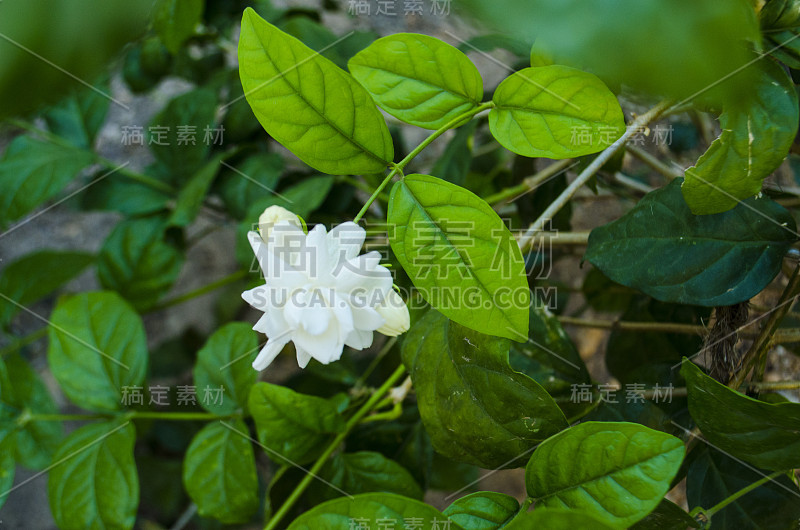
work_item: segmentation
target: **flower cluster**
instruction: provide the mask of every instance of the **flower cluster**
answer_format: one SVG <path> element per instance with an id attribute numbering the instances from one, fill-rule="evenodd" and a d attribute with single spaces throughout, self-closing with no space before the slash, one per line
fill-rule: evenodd
<path id="1" fill-rule="evenodd" d="M 253 363 L 255 370 L 264 370 L 290 341 L 294 343 L 298 363 L 303 369 L 313 357 L 324 364 L 340 359 L 345 345 L 359 351 L 372 345 L 374 330 L 389 336 L 395 336 L 409 330 L 409 312 L 402 299 L 393 289 L 392 277 L 388 269 L 380 265 L 380 253 L 374 252 L 359 255 L 367 232 L 353 222 L 342 223 L 327 232 L 324 226 L 318 224 L 306 234 L 298 216 L 278 206 L 271 206 L 259 218 L 259 232 L 249 231 L 248 238 L 265 278 L 265 284 L 244 292 L 242 296 L 251 306 L 265 312 L 253 329 L 267 335 L 268 341 Z"/>

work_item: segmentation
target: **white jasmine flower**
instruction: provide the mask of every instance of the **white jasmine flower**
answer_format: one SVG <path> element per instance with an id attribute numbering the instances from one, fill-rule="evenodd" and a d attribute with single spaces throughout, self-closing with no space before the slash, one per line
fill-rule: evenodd
<path id="1" fill-rule="evenodd" d="M 303 226 L 298 216 L 282 207 L 274 205 L 265 209 L 259 218 L 259 230 L 263 239 L 266 241 L 269 237 L 273 227 L 278 223 L 282 221 L 288 221 L 298 227 Z"/>
<path id="2" fill-rule="evenodd" d="M 305 367 L 312 357 L 324 364 L 340 359 L 345 345 L 358 350 L 371 346 L 374 331 L 378 330 L 390 335 L 396 335 L 408 329 L 408 309 L 392 288 L 392 280 L 389 270 L 379 264 L 381 255 L 377 252 L 358 255 L 367 233 L 353 222 L 342 223 L 329 232 L 320 224 L 306 234 L 288 211 L 271 211 L 268 222 L 283 216 L 267 231 L 248 233 L 248 238 L 267 282 L 242 294 L 243 298 L 251 305 L 265 313 L 252 329 L 267 334 L 268 341 L 253 363 L 255 370 L 264 370 L 290 340 L 294 343 L 299 367 Z"/>

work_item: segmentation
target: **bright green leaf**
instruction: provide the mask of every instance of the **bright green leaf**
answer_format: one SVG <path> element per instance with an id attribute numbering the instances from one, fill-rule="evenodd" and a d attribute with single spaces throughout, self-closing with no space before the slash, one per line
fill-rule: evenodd
<path id="1" fill-rule="evenodd" d="M 768 59 L 758 60 L 750 69 L 757 71 L 757 82 L 748 93 L 749 97 L 734 108 L 727 108 L 720 117 L 721 135 L 698 160 L 694 166 L 686 170 L 682 191 L 688 205 L 694 214 L 712 214 L 727 211 L 736 206 L 739 202 L 760 192 L 763 180 L 767 177 L 781 164 L 788 153 L 798 129 L 798 99 L 792 81 L 779 65 Z"/>
<path id="2" fill-rule="evenodd" d="M 731 211 L 710 216 L 694 216 L 680 193 L 680 178 L 665 187 L 647 194 L 632 210 L 616 221 L 593 230 L 590 234 L 586 258 L 614 281 L 639 290 L 661 301 L 707 306 L 730 305 L 750 299 L 770 283 L 779 270 L 786 251 L 797 238 L 795 221 L 785 209 L 769 199 L 748 199 Z"/>
<path id="3" fill-rule="evenodd" d="M 525 375 L 511 369 L 508 364 L 509 340 L 480 334 L 448 320 L 440 314 L 431 310 L 413 326 L 403 343 L 402 356 L 414 382 L 420 414 L 435 449 L 447 457 L 487 468 L 511 465 L 520 466 L 533 446 L 568 426 L 565 417 L 554 401 L 540 385 Z"/>
<path id="4" fill-rule="evenodd" d="M 350 174 L 375 173 L 384 170 L 393 158 L 392 140 L 383 117 L 366 91 L 352 77 L 293 37 L 281 31 L 258 16 L 253 9 L 247 8 L 243 16 L 239 48 L 240 75 L 246 97 L 260 123 L 268 133 L 311 167 L 328 174 Z"/>
<path id="5" fill-rule="evenodd" d="M 727 453 L 761 468 L 779 470 L 800 467 L 800 403 L 769 404 L 746 396 L 729 388 L 706 375 L 693 363 L 685 359 L 680 373 L 685 377 L 688 393 L 690 413 L 705 437 L 712 444 Z"/>
<path id="6" fill-rule="evenodd" d="M 428 175 L 409 175 L 394 185 L 389 203 L 388 220 L 393 229 L 389 236 L 392 249 L 403 267 L 423 296 L 432 306 L 454 321 L 480 332 L 523 341 L 527 340 L 530 293 L 519 247 L 501 219 L 487 203 L 466 189 Z"/>
<path id="7" fill-rule="evenodd" d="M 352 74 L 369 92 L 375 100 L 386 112 L 407 123 L 428 129 L 439 129 L 458 116 L 478 106 L 483 96 L 483 83 L 479 72 L 467 56 L 452 46 L 438 39 L 426 35 L 409 33 L 397 33 L 379 39 L 350 59 L 348 67 Z"/>
<path id="8" fill-rule="evenodd" d="M 314 396 L 299 394 L 286 387 L 261 382 L 254 385 L 251 389 L 248 404 L 249 410 L 255 422 L 259 440 L 268 450 L 269 457 L 281 461 L 280 456 L 300 465 L 313 460 L 324 448 L 325 441 L 329 439 L 331 434 L 341 432 L 346 425 L 335 402 Z"/>
<path id="9" fill-rule="evenodd" d="M 329 483 L 314 482 L 309 494 L 315 499 L 325 500 L 341 496 L 345 492 L 349 495 L 373 492 L 382 492 L 393 493 L 422 501 L 423 492 L 412 476 L 409 471 L 396 462 L 387 458 L 379 453 L 371 451 L 362 451 L 353 453 L 342 453 L 334 456 L 320 471 L 319 475 Z"/>
<path id="10" fill-rule="evenodd" d="M 93 156 L 90 152 L 72 147 L 67 147 L 44 141 L 37 140 L 27 136 L 20 136 L 11 142 L 0 161 L 0 187 L 4 191 L 0 196 L 0 227 L 25 215 L 45 201 L 52 198 L 84 168 L 92 162 Z"/>
<path id="11" fill-rule="evenodd" d="M 90 264 L 94 261 L 94 256 L 78 252 L 63 252 L 47 250 L 43 250 L 26 255 L 7 265 L 0 273 L 0 293 L 22 306 L 28 306 L 56 290 L 64 283 L 76 276 Z M 0 296 L 0 327 L 8 325 L 15 314 L 21 311 L 19 307 Z"/>
<path id="12" fill-rule="evenodd" d="M 65 530 L 106 529 L 130 529 L 134 526 L 139 499 L 139 485 L 133 450 L 136 436 L 134 426 L 129 422 L 122 423 L 104 422 L 86 425 L 70 434 L 63 442 L 53 460 L 62 462 L 50 471 L 48 479 L 48 495 L 53 516 L 58 527 Z"/>
<path id="13" fill-rule="evenodd" d="M 148 354 L 143 324 L 140 318 L 130 306 L 115 293 L 102 291 L 85 293 L 61 298 L 52 313 L 49 334 L 48 364 L 64 392 L 75 404 L 90 410 L 106 411 L 119 409 L 124 386 L 142 385 L 146 373 Z"/>
<path id="14" fill-rule="evenodd" d="M 177 278 L 183 264 L 183 255 L 176 249 L 164 241 L 164 225 L 160 218 L 144 218 L 124 221 L 118 224 L 106 240 L 99 254 L 97 272 L 100 282 L 105 288 L 114 290 L 127 299 L 137 310 L 142 311 L 150 308 L 167 292 Z"/>
<path id="15" fill-rule="evenodd" d="M 480 491 L 460 498 L 447 507 L 443 512 L 449 519 L 465 530 L 497 530 L 504 527 L 517 513 L 520 507 L 519 502 L 514 498 L 506 494 L 487 491 Z"/>
<path id="16" fill-rule="evenodd" d="M 253 449 L 246 424 L 241 419 L 229 422 L 211 422 L 195 435 L 187 450 L 184 461 L 183 483 L 193 502 L 197 505 L 199 514 L 204 517 L 212 517 L 226 524 L 243 523 L 248 521 L 258 508 L 258 483 Z"/>
<path id="17" fill-rule="evenodd" d="M 570 158 L 602 151 L 620 137 L 625 129 L 624 117 L 618 101 L 612 92 L 595 76 L 566 66 L 552 65 L 521 70 L 511 75 L 498 86 L 493 97 L 495 107 L 489 113 L 489 123 L 492 134 L 504 147 L 517 154 L 529 157 L 545 157 L 555 159 Z"/>
<path id="18" fill-rule="evenodd" d="M 205 3 L 201 0 L 159 0 L 156 8 L 153 25 L 160 38 L 171 53 L 175 54 L 179 51 L 183 42 L 194 34 L 196 26 L 201 22 Z"/>
<path id="19" fill-rule="evenodd" d="M 370 528 L 377 528 L 377 520 L 383 520 L 387 526 L 392 525 L 397 528 L 402 528 L 410 518 L 423 525 L 424 529 L 433 528 L 435 523 L 440 527 L 448 520 L 442 513 L 428 505 L 416 500 L 389 493 L 368 493 L 349 498 L 341 498 L 329 501 L 319 505 L 300 516 L 289 525 L 288 530 L 341 530 L 349 527 L 354 519 L 365 519 Z M 449 530 L 461 530 L 455 525 L 451 525 Z"/>
<path id="20" fill-rule="evenodd" d="M 194 369 L 194 381 L 197 388 L 202 390 L 207 387 L 224 389 L 223 398 L 219 403 L 208 403 L 201 400 L 201 405 L 210 412 L 221 415 L 233 414 L 238 408 L 246 407 L 251 387 L 257 381 L 258 373 L 251 365 L 258 352 L 258 338 L 249 324 L 234 322 L 225 325 L 214 332 L 197 355 L 197 362 Z"/>
<path id="21" fill-rule="evenodd" d="M 657 506 L 670 487 L 670 482 L 680 467 L 684 454 L 683 442 L 673 436 L 635 424 L 607 422 L 585 422 L 560 433 L 540 444 L 530 459 L 526 471 L 527 493 L 536 500 L 537 508 L 566 508 L 582 511 L 599 519 L 612 527 L 626 527 L 643 518 Z"/>

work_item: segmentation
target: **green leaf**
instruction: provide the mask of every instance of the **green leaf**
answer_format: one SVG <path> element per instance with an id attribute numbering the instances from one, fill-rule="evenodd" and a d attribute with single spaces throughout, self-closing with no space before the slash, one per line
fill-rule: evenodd
<path id="1" fill-rule="evenodd" d="M 607 422 L 585 422 L 555 435 L 541 444 L 532 455 L 526 470 L 526 483 L 528 494 L 535 499 L 538 507 L 580 510 L 614 527 L 627 527 L 644 517 L 656 507 L 670 488 L 670 482 L 677 472 L 684 455 L 684 444 L 673 436 L 635 424 Z"/>
<path id="2" fill-rule="evenodd" d="M 328 174 L 356 174 L 382 172 L 393 159 L 392 141 L 384 119 L 367 92 L 352 77 L 293 37 L 281 31 L 258 16 L 252 8 L 244 10 L 238 53 L 241 79 L 245 95 L 257 118 L 267 132 L 311 167 Z"/>
<path id="3" fill-rule="evenodd" d="M 685 511 L 674 503 L 664 498 L 655 509 L 643 519 L 631 527 L 631 530 L 685 530 L 688 528 L 700 528 L 700 524 Z"/>
<path id="4" fill-rule="evenodd" d="M 183 481 L 185 488 L 192 500 L 197 505 L 199 516 L 212 517 L 226 524 L 243 523 L 247 522 L 258 508 L 258 485 L 253 448 L 248 438 L 249 432 L 245 423 L 239 419 L 229 422 L 211 422 L 195 435 L 187 450 L 184 462 Z"/>
<path id="5" fill-rule="evenodd" d="M 388 210 L 388 222 L 395 228 L 389 235 L 391 246 L 398 260 L 426 301 L 453 321 L 480 332 L 523 341 L 527 340 L 530 293 L 519 247 L 501 219 L 487 203 L 468 190 L 428 175 L 410 175 L 395 184 L 392 190 Z"/>
<path id="6" fill-rule="evenodd" d="M 6 493 L 12 488 L 15 474 L 15 462 L 14 458 L 15 450 L 15 446 L 14 425 L 9 422 L 0 422 L 0 508 L 2 508 L 8 497 Z"/>
<path id="7" fill-rule="evenodd" d="M 102 291 L 85 293 L 61 298 L 52 313 L 49 334 L 48 362 L 53 374 L 67 397 L 76 404 L 89 410 L 106 411 L 119 409 L 123 386 L 141 385 L 144 380 L 148 359 L 146 340 L 142 321 L 132 308 L 115 293 Z"/>
<path id="8" fill-rule="evenodd" d="M 91 149 L 97 134 L 104 123 L 111 101 L 106 97 L 93 90 L 84 89 L 67 96 L 57 105 L 49 109 L 43 114 L 51 132 L 67 140 L 78 148 Z M 101 90 L 109 91 L 108 83 L 101 83 Z"/>
<path id="9" fill-rule="evenodd" d="M 778 168 L 788 153 L 798 129 L 798 99 L 792 81 L 779 65 L 770 60 L 758 60 L 750 69 L 757 72 L 756 83 L 748 92 L 749 97 L 735 107 L 729 106 L 720 117 L 721 134 L 698 160 L 694 166 L 686 170 L 682 191 L 688 205 L 694 214 L 712 214 L 727 211 L 736 206 L 739 202 L 760 192 L 763 180 Z"/>
<path id="10" fill-rule="evenodd" d="M 85 210 L 102 210 L 117 211 L 129 216 L 144 215 L 160 211 L 166 209 L 167 202 L 173 199 L 169 195 L 144 185 L 116 175 L 109 175 L 108 177 L 100 181 L 83 191 L 81 195 L 81 207 Z"/>
<path id="11" fill-rule="evenodd" d="M 153 25 L 160 38 L 169 51 L 174 54 L 179 51 L 183 42 L 194 34 L 196 26 L 201 22 L 205 3 L 201 0 L 160 0 L 156 8 Z"/>
<path id="12" fill-rule="evenodd" d="M 380 453 L 369 451 L 338 454 L 328 461 L 319 473 L 329 484 L 317 481 L 313 483 L 310 492 L 311 498 L 325 500 L 341 496 L 344 491 L 349 495 L 373 492 L 381 492 L 392 493 L 419 500 L 423 499 L 423 492 L 410 473 L 406 469 L 396 462 L 387 458 Z M 330 483 L 338 489 L 331 488 Z"/>
<path id="13" fill-rule="evenodd" d="M 797 486 L 787 476 L 781 476 L 754 489 L 716 513 L 712 518 L 713 528 L 744 530 L 766 530 L 794 528 L 800 518 L 800 504 L 797 497 L 800 493 Z M 686 485 L 687 501 L 690 509 L 696 507 L 710 508 L 742 489 L 764 478 L 767 473 L 745 465 L 711 448 L 700 446 L 698 456 L 693 458 L 688 470 Z"/>
<path id="14" fill-rule="evenodd" d="M 516 499 L 506 494 L 487 491 L 481 491 L 460 498 L 447 507 L 442 513 L 465 530 L 496 530 L 504 527 L 517 513 L 520 507 Z"/>
<path id="15" fill-rule="evenodd" d="M 245 219 L 250 205 L 267 197 L 273 196 L 283 169 L 283 161 L 279 154 L 273 153 L 260 153 L 249 157 L 239 164 L 224 168 L 217 180 L 219 192 L 229 212 L 237 219 Z"/>
<path id="16" fill-rule="evenodd" d="M 767 0 L 759 13 L 759 16 L 762 28 L 766 29 L 785 28 L 796 27 L 800 18 L 800 3 L 796 0 Z"/>
<path id="17" fill-rule="evenodd" d="M 0 161 L 0 188 L 4 189 L 0 197 L 0 227 L 23 216 L 44 202 L 58 194 L 80 171 L 92 162 L 93 156 L 90 152 L 76 148 L 57 145 L 52 143 L 33 139 L 28 136 L 20 136 L 11 142 Z"/>
<path id="18" fill-rule="evenodd" d="M 217 100 L 216 95 L 210 89 L 202 88 L 185 93 L 171 100 L 162 111 L 151 120 L 149 130 L 149 147 L 157 161 L 163 165 L 163 176 L 172 183 L 180 183 L 192 176 L 201 168 L 210 149 L 209 143 L 206 139 L 206 127 L 213 131 Z"/>
<path id="19" fill-rule="evenodd" d="M 539 442 L 568 426 L 565 417 L 554 401 L 540 385 L 525 375 L 514 371 L 508 365 L 509 342 L 505 339 L 482 335 L 450 321 L 435 311 L 430 311 L 411 328 L 403 343 L 402 356 L 414 383 L 421 417 L 435 449 L 447 457 L 488 468 L 523 464 L 520 458 Z"/>
<path id="20" fill-rule="evenodd" d="M 124 423 L 106 422 L 87 425 L 71 433 L 63 442 L 54 458 L 60 464 L 50 471 L 48 479 L 48 495 L 52 514 L 58 527 L 65 530 L 76 529 L 133 528 L 139 499 L 139 484 L 133 453 L 136 434 L 133 424 L 128 421 Z"/>
<path id="21" fill-rule="evenodd" d="M 334 179 L 328 176 L 316 176 L 304 180 L 277 194 L 273 194 L 251 203 L 248 218 L 256 222 L 263 211 L 268 207 L 274 205 L 281 206 L 295 213 L 301 217 L 306 218 L 323 204 L 333 185 Z"/>
<path id="22" fill-rule="evenodd" d="M 346 67 L 346 63 L 339 54 L 339 49 L 336 45 L 339 38 L 333 32 L 323 25 L 306 16 L 300 15 L 291 17 L 280 25 L 280 29 L 293 36 L 308 46 L 333 62 L 342 68 Z M 343 39 L 344 42 L 348 41 L 351 37 Z"/>
<path id="23" fill-rule="evenodd" d="M 288 530 L 340 530 L 351 527 L 351 521 L 362 521 L 370 528 L 377 528 L 380 523 L 389 528 L 403 528 L 408 519 L 419 523 L 426 529 L 442 526 L 448 519 L 433 507 L 416 500 L 389 493 L 369 493 L 347 498 L 340 498 L 323 503 L 303 514 L 289 525 Z M 459 530 L 457 526 L 450 525 L 450 530 Z"/>
<path id="24" fill-rule="evenodd" d="M 48 390 L 36 372 L 18 355 L 13 355 L 6 358 L 6 363 L 10 392 L 10 396 L 4 397 L 8 404 L 21 411 L 26 411 L 32 414 L 56 414 L 58 410 Z M 19 464 L 32 469 L 41 469 L 50 464 L 52 457 L 63 438 L 63 429 L 60 422 L 45 422 L 31 421 L 24 424 L 23 428 L 16 432 L 16 459 Z"/>
<path id="25" fill-rule="evenodd" d="M 194 382 L 198 389 L 209 387 L 215 388 L 224 387 L 223 399 L 218 403 L 207 403 L 201 400 L 201 405 L 210 412 L 220 415 L 228 415 L 234 413 L 237 409 L 246 407 L 251 387 L 258 380 L 258 372 L 253 369 L 251 365 L 258 352 L 258 339 L 250 325 L 242 322 L 235 322 L 224 325 L 214 332 L 197 355 L 197 362 L 194 369 Z"/>
<path id="26" fill-rule="evenodd" d="M 531 305 L 529 341 L 523 344 L 511 344 L 510 363 L 512 368 L 532 378 L 546 390 L 569 418 L 579 414 L 591 404 L 575 403 L 572 394 L 573 385 L 586 385 L 592 382 L 585 364 L 577 350 L 555 315 L 551 313 L 544 304 L 536 303 Z"/>
<path id="27" fill-rule="evenodd" d="M 680 373 L 685 377 L 688 391 L 690 413 L 707 440 L 721 450 L 761 468 L 772 470 L 780 470 L 800 467 L 800 403 L 770 404 L 751 398 L 729 388 L 706 375 L 694 364 L 685 359 Z"/>
<path id="28" fill-rule="evenodd" d="M 521 70 L 506 78 L 497 88 L 493 97 L 494 106 L 489 115 L 489 123 L 492 134 L 504 147 L 517 154 L 529 157 L 543 157 L 555 159 L 569 158 L 598 152 L 609 146 L 622 135 L 625 129 L 624 115 L 614 94 L 596 76 L 566 66 L 552 65 Z"/>
<path id="29" fill-rule="evenodd" d="M 94 261 L 94 256 L 78 252 L 63 252 L 47 250 L 42 250 L 24 256 L 6 266 L 0 273 L 0 293 L 23 306 L 27 306 L 50 294 L 66 282 L 76 276 L 90 264 Z M 0 327 L 4 327 L 10 323 L 14 315 L 19 312 L 20 308 L 4 298 L 0 298 Z"/>
<path id="30" fill-rule="evenodd" d="M 610 530 L 616 528 L 602 519 L 591 515 L 585 511 L 569 510 L 558 508 L 542 508 L 538 507 L 534 511 L 526 513 L 515 519 L 503 529 L 510 530 L 524 530 L 533 529 L 562 530 L 586 529 L 599 530 Z"/>
<path id="31" fill-rule="evenodd" d="M 477 107 L 483 96 L 483 82 L 478 70 L 466 55 L 447 43 L 430 36 L 410 33 L 397 33 L 379 39 L 350 59 L 348 67 L 352 74 L 369 92 L 381 108 L 402 121 L 425 129 L 439 129 L 458 116 Z"/>
<path id="32" fill-rule="evenodd" d="M 227 155 L 221 154 L 211 159 L 194 175 L 190 178 L 178 195 L 173 211 L 168 221 L 168 226 L 186 227 L 197 217 L 207 193 L 217 174 L 221 162 Z"/>
<path id="33" fill-rule="evenodd" d="M 490 52 L 496 49 L 504 49 L 519 57 L 526 57 L 529 53 L 531 45 L 527 43 L 512 37 L 498 33 L 475 36 L 460 44 L 458 48 L 465 53 L 477 50 L 484 52 Z"/>
<path id="34" fill-rule="evenodd" d="M 183 264 L 183 255 L 176 249 L 164 241 L 164 224 L 160 218 L 148 218 L 123 221 L 116 226 L 105 242 L 99 254 L 97 272 L 99 281 L 105 288 L 114 290 L 127 299 L 137 310 L 142 311 L 149 309 L 167 292 L 177 278 Z"/>
<path id="35" fill-rule="evenodd" d="M 261 382 L 254 385 L 251 389 L 248 404 L 248 408 L 255 422 L 260 442 L 269 449 L 269 457 L 281 461 L 279 455 L 296 464 L 302 465 L 311 461 L 322 452 L 325 441 L 329 439 L 331 434 L 342 432 L 346 425 L 335 402 L 321 398 L 297 393 L 286 387 Z"/>
<path id="36" fill-rule="evenodd" d="M 766 287 L 779 271 L 784 256 L 789 247 L 797 238 L 795 221 L 785 209 L 769 199 L 748 199 L 731 211 L 710 216 L 696 216 L 691 213 L 680 192 L 680 180 L 676 179 L 667 186 L 647 194 L 632 210 L 616 221 L 593 230 L 589 238 L 586 258 L 613 281 L 639 290 L 661 301 L 706 306 L 730 305 L 750 299 Z"/>
<path id="37" fill-rule="evenodd" d="M 472 152 L 473 138 L 479 122 L 478 120 L 471 120 L 465 125 L 459 128 L 455 133 L 453 137 L 447 145 L 431 171 L 431 173 L 446 181 L 450 182 L 456 185 L 463 185 L 469 170 L 472 159 Z"/>

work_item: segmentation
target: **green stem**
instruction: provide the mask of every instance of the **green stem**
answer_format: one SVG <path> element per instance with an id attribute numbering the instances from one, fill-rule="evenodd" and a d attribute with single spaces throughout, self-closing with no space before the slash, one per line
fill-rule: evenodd
<path id="1" fill-rule="evenodd" d="M 405 368 L 402 364 L 393 373 L 371 396 L 362 406 L 348 421 L 344 429 L 326 448 L 280 508 L 266 524 L 263 530 L 274 530 L 295 504 L 329 458 L 361 420 L 380 402 L 383 397 L 405 373 Z"/>
<path id="2" fill-rule="evenodd" d="M 391 337 L 384 345 L 365 370 L 354 385 L 354 389 L 359 389 L 364 386 L 368 378 L 377 367 L 383 359 L 397 342 L 397 337 Z"/>
<path id="3" fill-rule="evenodd" d="M 185 302 L 192 299 L 209 293 L 219 288 L 229 284 L 234 283 L 247 277 L 249 273 L 247 270 L 241 270 L 233 273 L 216 281 L 189 292 L 171 299 L 164 301 L 147 311 L 149 313 L 156 312 Z"/>
<path id="4" fill-rule="evenodd" d="M 704 512 L 706 516 L 710 519 L 717 513 L 733 502 L 765 483 L 787 472 L 788 471 L 777 471 L 741 489 Z"/>
<path id="5" fill-rule="evenodd" d="M 575 162 L 571 159 L 565 159 L 553 163 L 544 168 L 533 175 L 524 178 L 520 184 L 504 189 L 483 199 L 488 203 L 496 206 L 500 203 L 510 202 L 533 190 L 546 180 L 554 175 L 564 170 Z"/>
<path id="6" fill-rule="evenodd" d="M 390 172 L 381 183 L 354 218 L 354 222 L 358 222 L 368 210 L 371 205 L 378 196 L 395 175 L 401 174 L 406 165 L 418 155 L 423 150 L 435 140 L 447 131 L 483 111 L 493 107 L 494 103 L 490 101 L 482 104 L 456 117 L 435 131 L 424 140 L 405 157 L 401 161 L 394 165 Z"/>

